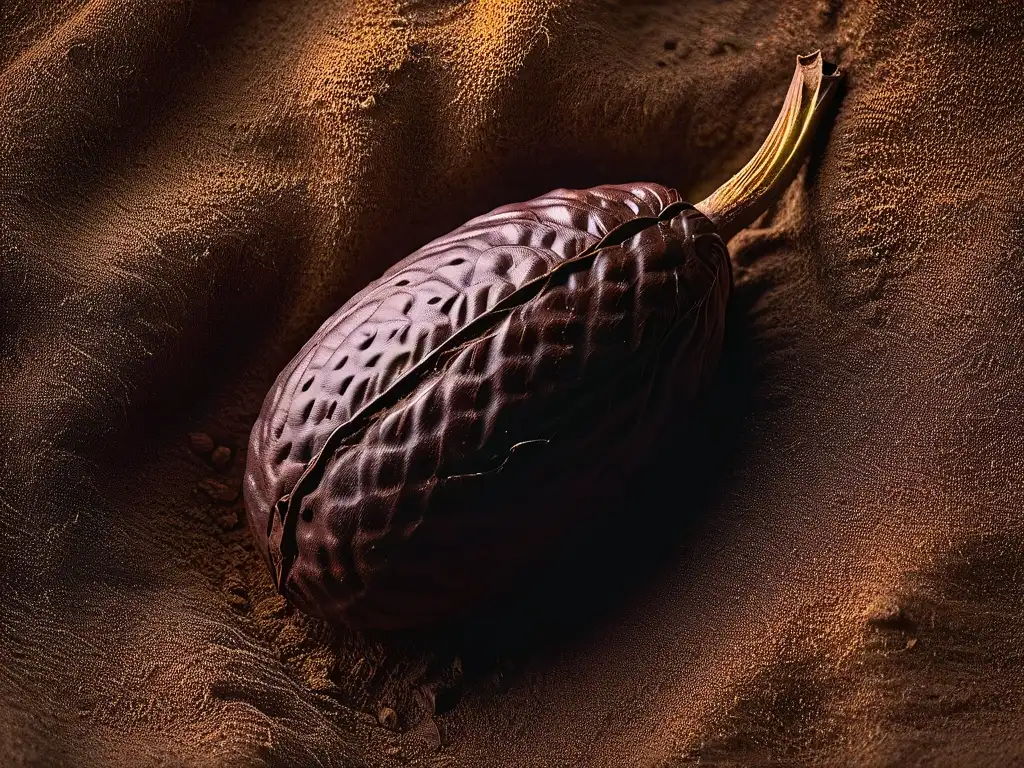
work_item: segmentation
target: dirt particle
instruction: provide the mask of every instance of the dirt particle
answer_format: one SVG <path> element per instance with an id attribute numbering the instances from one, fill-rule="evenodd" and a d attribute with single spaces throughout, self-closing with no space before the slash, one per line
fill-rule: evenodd
<path id="1" fill-rule="evenodd" d="M 727 53 L 734 53 L 738 51 L 738 46 L 732 42 L 724 40 L 713 40 L 709 45 L 707 49 L 708 55 L 715 56 L 723 55 Z"/>
<path id="2" fill-rule="evenodd" d="M 211 462 L 216 469 L 224 469 L 231 463 L 232 453 L 231 449 L 225 446 L 217 446 L 213 451 L 211 457 Z"/>
<path id="3" fill-rule="evenodd" d="M 210 454 L 214 449 L 215 445 L 213 440 L 207 433 L 201 432 L 193 432 L 188 435 L 189 448 L 194 454 L 206 456 Z"/>
<path id="4" fill-rule="evenodd" d="M 917 638 L 909 638 L 906 643 L 906 650 L 911 650 L 916 646 L 917 642 Z"/>
<path id="5" fill-rule="evenodd" d="M 224 503 L 231 503 L 237 500 L 238 494 L 237 490 L 223 483 L 216 480 L 208 479 L 199 483 L 199 488 L 213 500 Z"/>
<path id="6" fill-rule="evenodd" d="M 389 707 L 384 707 L 379 710 L 378 717 L 378 721 L 381 726 L 390 730 L 394 730 L 397 726 L 398 722 L 397 714 L 395 710 Z"/>
<path id="7" fill-rule="evenodd" d="M 242 523 L 237 509 L 226 509 L 216 516 L 216 521 L 219 527 L 225 531 L 230 531 L 236 529 Z"/>

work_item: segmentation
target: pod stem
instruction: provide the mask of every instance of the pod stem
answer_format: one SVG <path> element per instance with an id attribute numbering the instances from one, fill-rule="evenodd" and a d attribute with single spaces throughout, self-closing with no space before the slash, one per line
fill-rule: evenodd
<path id="1" fill-rule="evenodd" d="M 839 70 L 823 61 L 820 50 L 797 58 L 797 66 L 781 111 L 770 133 L 754 157 L 735 175 L 696 207 L 714 223 L 725 241 L 752 223 L 780 196 L 795 176 L 811 142 L 811 138 L 837 87 L 841 74 Z"/>

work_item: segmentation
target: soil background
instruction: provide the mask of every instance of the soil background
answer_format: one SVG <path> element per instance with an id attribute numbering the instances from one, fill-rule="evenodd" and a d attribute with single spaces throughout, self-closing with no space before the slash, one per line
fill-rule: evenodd
<path id="1" fill-rule="evenodd" d="M 145 766 L 445 766 L 1024 765 L 1024 117 L 1024 85 L 1016 66 L 1024 36 L 1024 5 L 996 0 L 577 2 L 571 0 L 363 1 L 3 0 L 0 12 L 0 748 L 4 765 Z M 651 462 L 650 485 L 513 602 L 432 636 L 361 637 L 297 616 L 278 598 L 250 541 L 238 492 L 248 431 L 273 378 L 326 316 L 391 263 L 478 213 L 558 187 L 656 180 L 697 200 L 741 165 L 771 128 L 799 54 L 820 49 L 847 72 L 846 86 L 808 165 L 779 205 L 732 242 L 736 284 L 720 381 L 697 422 L 677 427 Z"/>

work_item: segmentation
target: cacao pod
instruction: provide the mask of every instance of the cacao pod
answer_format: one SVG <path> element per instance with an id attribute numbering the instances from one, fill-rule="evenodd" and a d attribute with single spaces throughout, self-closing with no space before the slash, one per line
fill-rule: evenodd
<path id="1" fill-rule="evenodd" d="M 651 182 L 556 191 L 529 201 L 497 208 L 417 250 L 355 296 L 325 322 L 280 375 L 269 393 L 250 437 L 244 493 L 251 528 L 281 593 L 306 613 L 362 627 L 395 628 L 435 622 L 510 586 L 540 556 L 566 543 L 601 499 L 633 478 L 660 429 L 684 418 L 714 371 L 721 347 L 732 273 L 724 237 L 750 222 L 788 183 L 835 80 L 816 54 L 801 58 L 782 112 L 763 148 L 744 170 L 698 207 L 682 201 L 676 191 Z"/>

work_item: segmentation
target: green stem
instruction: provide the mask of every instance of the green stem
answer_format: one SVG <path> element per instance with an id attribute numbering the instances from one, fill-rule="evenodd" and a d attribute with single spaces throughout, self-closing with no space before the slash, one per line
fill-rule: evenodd
<path id="1" fill-rule="evenodd" d="M 696 207 L 715 223 L 723 239 L 727 241 L 738 232 L 752 223 L 777 199 L 791 182 L 802 162 L 816 128 L 836 89 L 842 73 L 822 60 L 820 50 L 809 55 L 797 57 L 797 66 L 781 111 L 770 133 L 757 153 L 740 171 Z"/>

